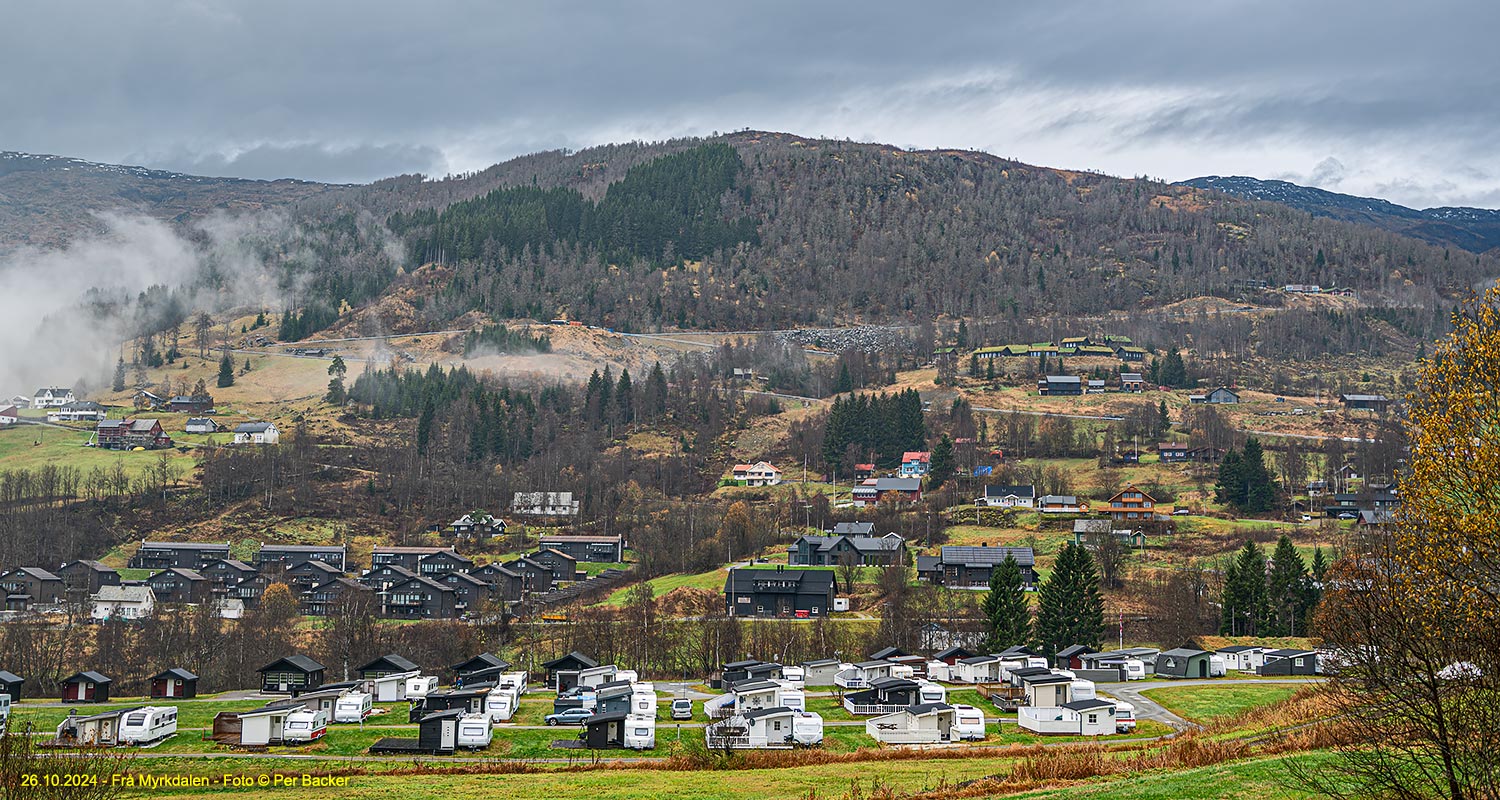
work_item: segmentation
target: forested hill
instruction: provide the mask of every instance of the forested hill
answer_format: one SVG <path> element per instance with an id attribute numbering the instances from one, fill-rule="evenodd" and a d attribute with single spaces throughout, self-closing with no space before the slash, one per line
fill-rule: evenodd
<path id="1" fill-rule="evenodd" d="M 1454 246 L 1473 252 L 1484 252 L 1500 247 L 1500 210 L 1460 207 L 1439 207 L 1420 210 L 1394 204 L 1384 200 L 1337 193 L 1278 180 L 1264 180 L 1240 176 L 1207 176 L 1184 181 L 1179 184 L 1220 191 L 1240 198 L 1275 202 L 1322 216 L 1370 225 L 1427 241 L 1440 246 Z"/>
<path id="2" fill-rule="evenodd" d="M 746 132 L 716 138 L 536 155 L 463 179 L 434 183 L 392 182 L 358 191 L 367 208 L 390 211 L 389 224 L 406 238 L 412 266 L 440 258 L 452 272 L 449 287 L 423 309 L 436 320 L 477 308 L 500 316 L 546 318 L 560 314 L 634 331 L 666 326 L 739 329 L 931 318 L 935 315 L 1014 317 L 1139 309 L 1204 295 L 1237 296 L 1244 279 L 1354 287 L 1372 299 L 1440 306 L 1500 270 L 1494 257 L 1450 252 L 1413 238 L 1191 187 L 1034 167 L 970 151 L 905 151 L 885 146 Z M 485 187 L 465 198 L 464 183 L 472 179 Z"/>

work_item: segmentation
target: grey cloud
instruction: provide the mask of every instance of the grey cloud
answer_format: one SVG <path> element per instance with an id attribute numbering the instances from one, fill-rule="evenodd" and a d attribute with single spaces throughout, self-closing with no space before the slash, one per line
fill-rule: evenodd
<path id="1" fill-rule="evenodd" d="M 0 82 L 0 107 L 25 111 L 0 116 L 0 146 L 115 161 L 139 153 L 150 165 L 252 176 L 368 180 L 394 172 L 474 169 L 523 152 L 637 137 L 659 138 L 753 127 L 935 147 L 976 147 L 1038 163 L 1181 179 L 1204 173 L 1281 175 L 1335 155 L 1347 170 L 1340 190 L 1371 192 L 1386 185 L 1397 202 L 1483 198 L 1500 186 L 1492 132 L 1500 121 L 1500 55 L 1489 40 L 1500 25 L 1500 5 L 1448 0 L 1424 3 L 1270 0 L 1030 3 L 899 3 L 888 0 L 739 3 L 657 0 L 628 4 L 443 0 L 419 3 L 167 0 L 147 6 L 83 0 L 12 8 L 0 33 L 0 73 L 26 77 Z M 35 31 L 66 31 L 68 47 Z"/>

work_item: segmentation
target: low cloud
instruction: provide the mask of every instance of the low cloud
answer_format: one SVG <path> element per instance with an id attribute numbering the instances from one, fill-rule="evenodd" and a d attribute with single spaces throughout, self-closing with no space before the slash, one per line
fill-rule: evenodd
<path id="1" fill-rule="evenodd" d="M 292 178 L 332 183 L 360 183 L 376 177 L 415 173 L 442 175 L 446 172 L 447 161 L 438 149 L 430 146 L 388 144 L 382 145 L 364 144 L 341 146 L 316 143 L 267 143 L 229 152 L 190 152 L 181 148 L 165 154 L 135 154 L 130 160 L 138 160 L 160 168 L 196 175 L 230 176 L 269 180 Z"/>

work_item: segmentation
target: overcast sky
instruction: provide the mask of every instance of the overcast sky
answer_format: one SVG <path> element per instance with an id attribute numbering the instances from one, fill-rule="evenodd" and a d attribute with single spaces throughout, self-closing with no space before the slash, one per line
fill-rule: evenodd
<path id="1" fill-rule="evenodd" d="M 755 128 L 921 147 L 973 148 L 1042 165 L 1178 179 L 1215 174 L 1280 178 L 1407 204 L 1500 206 L 1500 49 L 1500 5 L 1493 3 L 1353 1 L 1287 2 L 892 2 L 648 0 L 626 4 L 564 0 L 494 1 L 72 0 L 9 5 L 0 40 L 0 149 L 59 154 L 207 174 L 358 182 L 410 171 L 435 175 L 475 169 L 534 150 Z"/>

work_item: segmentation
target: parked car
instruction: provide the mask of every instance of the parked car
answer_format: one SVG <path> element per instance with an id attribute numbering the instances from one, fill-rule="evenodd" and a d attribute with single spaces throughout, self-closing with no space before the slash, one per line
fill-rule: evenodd
<path id="1" fill-rule="evenodd" d="M 671 718 L 675 720 L 684 720 L 691 719 L 693 711 L 691 700 L 682 698 L 672 700 L 671 707 Z"/>
<path id="2" fill-rule="evenodd" d="M 581 708 L 572 708 L 545 716 L 546 725 L 555 726 L 562 724 L 575 725 L 583 725 L 585 721 L 595 714 L 592 710 Z"/>
<path id="3" fill-rule="evenodd" d="M 1311 522 L 1312 518 L 1310 515 L 1304 514 L 1300 518 L 1300 522 Z"/>
<path id="4" fill-rule="evenodd" d="M 1343 512 L 1338 515 L 1337 519 L 1344 520 L 1352 520 L 1357 519 L 1357 515 L 1353 513 L 1349 512 Z"/>
<path id="5" fill-rule="evenodd" d="M 1183 516 L 1190 515 L 1191 511 L 1185 508 L 1181 508 L 1175 510 L 1172 512 L 1174 516 Z"/>

